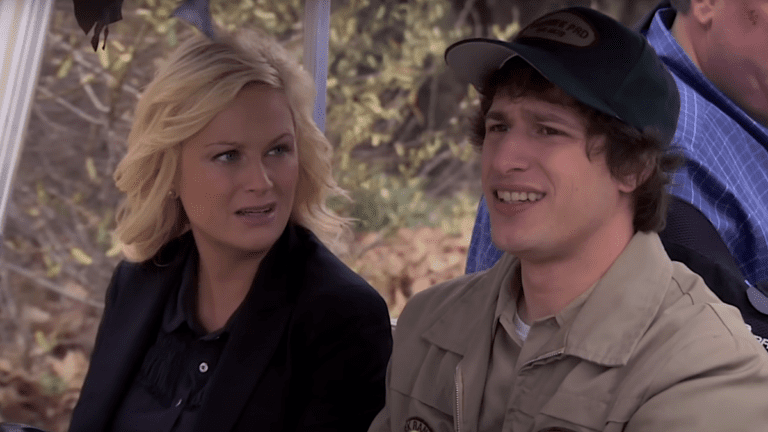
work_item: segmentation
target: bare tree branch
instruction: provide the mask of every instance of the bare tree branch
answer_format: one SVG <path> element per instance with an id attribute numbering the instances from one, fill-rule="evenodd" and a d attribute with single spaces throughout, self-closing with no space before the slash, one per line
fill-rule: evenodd
<path id="1" fill-rule="evenodd" d="M 90 84 L 86 82 L 82 86 L 86 93 L 89 97 L 95 108 L 101 112 L 106 113 L 110 113 L 110 107 L 104 104 L 99 100 Z M 81 82 L 83 81 L 81 78 Z M 82 79 L 82 72 L 81 77 Z"/>
<path id="2" fill-rule="evenodd" d="M 61 105 L 66 108 L 74 114 L 90 123 L 97 125 L 101 125 L 105 124 L 105 120 L 96 118 L 85 112 L 79 108 L 73 105 L 69 102 L 61 97 L 56 95 L 44 86 L 39 86 L 38 90 L 47 97 L 52 99 Z"/>
<path id="3" fill-rule="evenodd" d="M 63 288 L 43 278 L 36 274 L 11 263 L 0 261 L 0 267 L 11 271 L 27 278 L 31 280 L 41 287 L 75 301 L 83 303 L 94 307 L 98 309 L 104 309 L 104 304 L 87 298 L 83 298 L 72 294 Z"/>
<path id="4" fill-rule="evenodd" d="M 84 71 L 92 74 L 107 77 L 111 76 L 109 72 L 99 65 L 91 62 L 86 59 L 81 50 L 65 41 L 61 35 L 52 33 L 48 35 L 52 44 L 61 49 L 72 54 L 74 62 L 83 68 Z M 123 83 L 121 88 L 124 91 L 131 94 L 138 99 L 140 92 L 138 88 L 125 83 Z"/>
<path id="5" fill-rule="evenodd" d="M 12 320 L 15 321 L 18 319 L 17 307 L 14 296 L 10 289 L 8 282 L 8 272 L 3 268 L 0 272 L 0 298 L 4 307 L 3 309 L 8 312 Z"/>
<path id="6" fill-rule="evenodd" d="M 439 86 L 438 75 L 433 73 L 430 79 L 430 92 L 428 109 L 427 114 L 427 121 L 426 130 L 430 131 L 434 130 L 436 121 L 435 118 L 436 117 L 437 105 L 439 94 Z"/>
<path id="7" fill-rule="evenodd" d="M 458 15 L 456 22 L 454 24 L 454 29 L 458 29 L 465 25 L 465 21 L 472 10 L 476 1 L 477 0 L 466 0 L 466 1 L 462 9 Z"/>
<path id="8" fill-rule="evenodd" d="M 63 125 L 59 123 L 55 122 L 48 117 L 42 109 L 42 106 L 39 104 L 33 104 L 32 107 L 33 111 L 38 118 L 44 122 L 47 126 L 62 132 L 71 132 L 74 130 L 71 128 Z"/>

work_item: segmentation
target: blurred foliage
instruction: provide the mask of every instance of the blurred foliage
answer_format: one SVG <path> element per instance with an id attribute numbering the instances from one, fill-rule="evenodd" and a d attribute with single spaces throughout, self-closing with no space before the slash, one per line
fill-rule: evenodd
<path id="1" fill-rule="evenodd" d="M 447 178 L 441 184 L 452 184 L 454 190 L 442 192 L 443 197 L 468 188 L 467 180 L 472 176 L 467 163 L 472 157 L 472 150 L 462 140 L 458 123 L 446 124 L 461 96 L 456 87 L 443 92 L 447 88 L 442 54 L 449 43 L 467 35 L 466 29 L 452 27 L 450 4 L 428 0 L 400 1 L 352 0 L 334 11 L 331 23 L 327 121 L 329 138 L 336 144 L 337 176 L 341 185 L 352 192 L 353 201 L 348 212 L 360 221 L 359 229 L 395 231 L 398 227 L 437 224 L 448 215 L 433 194 L 429 198 L 429 179 L 441 175 L 459 173 L 453 181 Z M 446 165 L 451 165 L 463 168 L 446 173 Z M 465 211 L 475 211 L 473 205 Z"/>

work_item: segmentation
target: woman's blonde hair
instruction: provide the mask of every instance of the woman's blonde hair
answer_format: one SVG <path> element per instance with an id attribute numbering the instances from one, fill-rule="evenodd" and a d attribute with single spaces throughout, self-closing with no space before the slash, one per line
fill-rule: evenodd
<path id="1" fill-rule="evenodd" d="M 142 261 L 153 257 L 163 245 L 189 230 L 187 218 L 179 199 L 173 195 L 182 143 L 204 127 L 233 100 L 244 86 L 258 82 L 285 92 L 293 116 L 299 159 L 299 177 L 291 217 L 291 221 L 311 230 L 334 251 L 343 252 L 345 239 L 350 233 L 348 220 L 334 214 L 325 204 L 330 196 L 347 196 L 332 177 L 332 146 L 315 124 L 312 115 L 315 93 L 313 80 L 276 40 L 260 32 L 242 29 L 236 33 L 220 35 L 215 41 L 200 34 L 181 44 L 170 56 L 147 87 L 137 105 L 134 121 L 128 139 L 128 151 L 116 169 L 114 176 L 117 188 L 127 195 L 118 212 L 116 232 L 128 260 Z"/>

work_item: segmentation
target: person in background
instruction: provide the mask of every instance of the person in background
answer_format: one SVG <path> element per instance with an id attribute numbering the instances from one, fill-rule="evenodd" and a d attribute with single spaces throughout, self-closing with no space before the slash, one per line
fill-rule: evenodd
<path id="1" fill-rule="evenodd" d="M 663 2 L 638 26 L 674 77 L 681 97 L 680 117 L 673 142 L 683 150 L 685 162 L 673 179 L 670 191 L 680 201 L 690 204 L 710 222 L 727 250 L 717 257 L 710 242 L 694 243 L 693 251 L 680 247 L 676 224 L 661 233 L 661 238 L 674 260 L 683 262 L 705 278 L 708 284 L 722 300 L 737 306 L 760 343 L 768 350 L 768 193 L 768 104 L 768 0 L 675 0 Z M 466 272 L 471 273 L 489 268 L 504 254 L 492 243 L 487 203 L 484 197 L 480 202 L 468 254 Z M 683 237 L 701 235 L 700 230 L 687 231 L 682 220 Z"/>
<path id="2" fill-rule="evenodd" d="M 115 229 L 129 261 L 120 262 L 107 289 L 105 309 L 80 398 L 73 412 L 70 431 L 363 431 L 383 405 L 385 372 L 391 349 L 391 331 L 387 306 L 379 294 L 328 249 L 342 247 L 348 223 L 325 206 L 328 196 L 345 194 L 331 176 L 332 147 L 310 116 L 315 94 L 311 78 L 274 39 L 253 31 L 241 31 L 212 40 L 199 34 L 180 45 L 160 69 L 139 100 L 128 142 L 128 152 L 115 171 L 116 186 L 127 195 Z"/>
<path id="3" fill-rule="evenodd" d="M 459 78 L 473 85 L 480 95 L 480 111 L 471 138 L 481 151 L 482 189 L 488 201 L 493 241 L 505 252 L 491 269 L 459 277 L 414 295 L 399 317 L 387 377 L 387 403 L 368 431 L 651 431 L 763 431 L 768 423 L 768 355 L 748 332 L 737 309 L 718 300 L 698 275 L 668 257 L 657 233 L 664 226 L 668 199 L 666 185 L 681 159 L 670 150 L 680 106 L 675 81 L 643 36 L 593 9 L 574 7 L 547 14 L 527 26 L 510 42 L 491 39 L 469 39 L 455 43 L 446 50 L 446 62 Z"/>
<path id="4" fill-rule="evenodd" d="M 748 284 L 754 286 L 740 290 L 712 287 L 724 301 L 737 305 L 761 344 L 768 350 L 768 218 L 768 132 L 768 29 L 768 0 L 676 0 L 661 2 L 639 26 L 675 78 L 681 97 L 681 112 L 675 137 L 677 144 L 685 151 L 686 165 L 677 174 L 671 192 L 700 210 L 715 227 L 731 253 Z M 744 301 L 744 289 L 749 293 L 749 302 Z"/>

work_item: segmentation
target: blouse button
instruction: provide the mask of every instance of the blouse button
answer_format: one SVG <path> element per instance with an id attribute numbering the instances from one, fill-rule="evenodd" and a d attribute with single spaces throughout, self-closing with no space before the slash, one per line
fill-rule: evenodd
<path id="1" fill-rule="evenodd" d="M 205 373 L 208 371 L 209 367 L 207 363 L 205 362 L 201 362 L 199 365 L 199 372 L 204 373 Z"/>
<path id="2" fill-rule="evenodd" d="M 179 407 L 181 405 L 182 401 L 181 397 L 180 399 L 178 399 L 175 405 L 177 407 Z"/>

